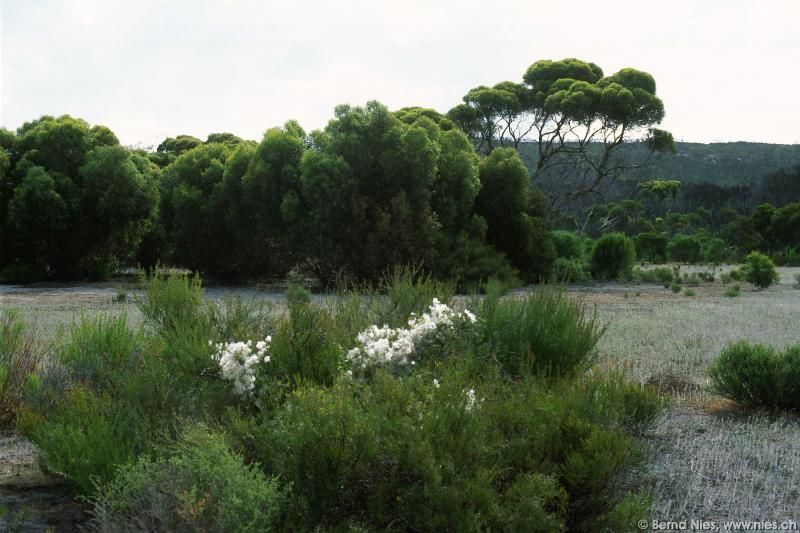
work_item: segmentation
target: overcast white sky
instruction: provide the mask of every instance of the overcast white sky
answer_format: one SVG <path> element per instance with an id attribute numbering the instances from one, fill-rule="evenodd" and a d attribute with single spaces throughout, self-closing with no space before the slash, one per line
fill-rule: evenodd
<path id="1" fill-rule="evenodd" d="M 667 113 L 663 126 L 681 140 L 704 142 L 741 140 L 800 144 L 800 0 L 544 1 L 430 0 L 418 1 L 348 1 L 62 0 L 0 0 L 0 125 L 12 129 L 43 114 L 68 114 L 111 127 L 125 145 L 186 133 L 203 138 L 210 132 L 229 131 L 246 138 L 259 139 L 265 130 L 294 117 L 308 130 L 324 126 L 338 103 L 362 104 L 376 98 L 393 109 L 414 104 L 447 112 L 473 86 L 520 79 L 527 66 L 537 60 L 576 57 L 597 63 L 608 75 L 627 65 L 653 74 Z"/>

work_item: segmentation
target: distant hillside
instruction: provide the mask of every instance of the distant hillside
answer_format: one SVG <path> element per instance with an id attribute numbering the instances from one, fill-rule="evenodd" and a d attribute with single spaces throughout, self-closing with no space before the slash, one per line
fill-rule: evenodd
<path id="1" fill-rule="evenodd" d="M 645 169 L 628 171 L 622 177 L 636 180 L 663 179 L 677 179 L 687 183 L 711 182 L 720 185 L 731 185 L 751 182 L 767 174 L 780 169 L 788 169 L 800 164 L 800 145 L 785 145 L 744 142 L 703 144 L 697 143 L 677 142 L 677 154 L 661 154 L 653 158 L 649 167 Z M 645 150 L 641 143 L 628 143 L 620 149 L 621 155 L 632 161 L 641 160 Z M 520 147 L 520 155 L 531 170 L 535 158 L 535 144 L 529 143 Z"/>

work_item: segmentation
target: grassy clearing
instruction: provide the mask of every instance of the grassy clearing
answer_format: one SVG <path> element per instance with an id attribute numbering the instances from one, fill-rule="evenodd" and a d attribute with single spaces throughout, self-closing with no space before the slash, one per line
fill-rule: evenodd
<path id="1" fill-rule="evenodd" d="M 672 406 L 663 413 L 656 426 L 644 435 L 654 449 L 648 467 L 623 484 L 649 484 L 653 499 L 652 519 L 702 518 L 708 520 L 768 518 L 777 520 L 796 517 L 800 474 L 800 422 L 796 415 L 769 415 L 743 409 L 709 392 L 708 368 L 728 343 L 741 339 L 768 344 L 779 350 L 800 340 L 800 292 L 791 287 L 797 268 L 780 268 L 781 280 L 776 287 L 758 292 L 745 283 L 738 298 L 725 297 L 721 282 L 699 287 L 697 297 L 687 298 L 659 289 L 647 294 L 649 298 L 623 298 L 623 288 L 611 288 L 601 293 L 590 293 L 586 302 L 596 305 L 599 316 L 609 324 L 599 343 L 601 367 L 610 370 L 622 370 L 630 379 L 654 386 L 673 400 Z"/>

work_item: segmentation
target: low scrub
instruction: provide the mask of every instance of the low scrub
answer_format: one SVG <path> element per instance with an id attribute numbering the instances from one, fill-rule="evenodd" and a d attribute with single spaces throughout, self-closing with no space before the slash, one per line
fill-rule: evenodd
<path id="1" fill-rule="evenodd" d="M 769 346 L 740 341 L 727 346 L 709 369 L 714 391 L 741 404 L 751 407 L 761 407 L 771 409 L 796 410 L 800 408 L 800 345 L 793 345 L 781 353 Z"/>
<path id="2" fill-rule="evenodd" d="M 594 314 L 586 314 L 582 300 L 569 297 L 563 290 L 546 289 L 524 298 L 501 298 L 497 292 L 487 294 L 479 311 L 481 332 L 486 356 L 494 359 L 503 371 L 512 376 L 520 376 L 532 374 L 555 376 L 566 376 L 575 374 L 590 367 L 594 361 L 596 344 L 606 329 Z"/>
<path id="3" fill-rule="evenodd" d="M 0 427 L 12 422 L 16 414 L 25 389 L 32 379 L 42 362 L 45 349 L 37 341 L 34 330 L 22 322 L 17 312 L 10 309 L 0 311 Z"/>
<path id="4" fill-rule="evenodd" d="M 640 498 L 617 500 L 606 487 L 619 471 L 639 458 L 636 436 L 655 419 L 661 405 L 657 396 L 616 376 L 597 377 L 589 373 L 604 326 L 577 300 L 556 289 L 546 289 L 523 298 L 504 296 L 499 283 L 488 283 L 484 300 L 450 301 L 451 287 L 403 274 L 378 290 L 351 291 L 332 302 L 316 302 L 303 289 L 290 290 L 285 308 L 269 312 L 253 303 L 231 301 L 220 306 L 196 299 L 201 288 L 186 278 L 161 279 L 151 285 L 144 327 L 131 331 L 122 317 L 86 320 L 76 326 L 49 366 L 27 386 L 18 426 L 40 448 L 44 466 L 61 475 L 93 504 L 93 526 L 100 531 L 193 530 L 222 531 L 389 529 L 416 530 L 512 530 L 541 531 L 613 529 L 642 510 Z"/>
<path id="5" fill-rule="evenodd" d="M 241 457 L 231 451 L 226 444 L 223 435 L 211 432 L 202 426 L 195 426 L 187 429 L 178 442 L 158 459 L 143 457 L 118 468 L 112 481 L 92 501 L 92 529 L 104 532 L 197 531 L 261 532 L 276 529 L 286 495 L 277 480 L 268 477 L 256 467 L 245 465 Z"/>

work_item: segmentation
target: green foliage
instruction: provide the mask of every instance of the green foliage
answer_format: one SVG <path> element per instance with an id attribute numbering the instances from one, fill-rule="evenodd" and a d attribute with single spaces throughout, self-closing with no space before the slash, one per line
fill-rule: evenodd
<path id="1" fill-rule="evenodd" d="M 287 292 L 288 312 L 278 319 L 271 349 L 270 373 L 279 377 L 283 380 L 292 381 L 296 384 L 305 382 L 329 385 L 333 383 L 343 365 L 344 350 L 336 341 L 333 318 L 329 310 L 311 303 L 309 293 L 303 289 L 295 287 Z"/>
<path id="2" fill-rule="evenodd" d="M 702 246 L 700 242 L 696 237 L 688 235 L 676 235 L 669 244 L 667 249 L 670 260 L 676 262 L 693 264 L 699 262 L 702 256 Z"/>
<path id="3" fill-rule="evenodd" d="M 594 276 L 600 279 L 610 279 L 627 278 L 631 276 L 633 264 L 635 259 L 635 248 L 632 240 L 620 233 L 607 233 L 597 240 L 592 250 L 590 258 L 591 269 Z"/>
<path id="4" fill-rule="evenodd" d="M 709 371 L 714 389 L 719 394 L 750 407 L 763 407 L 771 409 L 800 409 L 800 346 L 791 346 L 781 353 L 771 347 L 758 344 L 752 344 L 746 341 L 739 341 L 728 345 L 714 362 Z"/>
<path id="5" fill-rule="evenodd" d="M 640 280 L 640 281 L 651 282 L 669 285 L 673 281 L 674 275 L 672 269 L 665 267 L 659 267 L 651 269 L 635 269 L 633 272 L 634 278 Z"/>
<path id="6" fill-rule="evenodd" d="M 684 295 L 688 297 L 692 297 L 696 295 L 696 293 L 693 289 L 687 288 L 685 289 L 684 290 Z"/>
<path id="7" fill-rule="evenodd" d="M 241 458 L 228 448 L 222 435 L 211 432 L 202 427 L 196 426 L 187 429 L 177 444 L 161 457 L 154 460 L 146 457 L 119 467 L 112 481 L 92 498 L 92 526 L 99 530 L 112 532 L 165 530 L 170 531 L 261 532 L 278 528 L 281 509 L 287 496 L 276 480 L 267 477 L 254 466 L 245 465 Z"/>
<path id="8" fill-rule="evenodd" d="M 678 281 L 674 281 L 670 286 L 671 291 L 676 294 L 682 290 L 682 286 Z"/>
<path id="9" fill-rule="evenodd" d="M 35 339 L 35 331 L 22 322 L 15 310 L 7 308 L 0 311 L 0 428 L 13 420 L 18 409 L 27 385 L 32 381 L 43 360 L 44 350 L 40 340 Z"/>
<path id="10" fill-rule="evenodd" d="M 740 294 L 741 286 L 737 283 L 735 283 L 727 289 L 723 294 L 727 297 L 738 297 Z"/>
<path id="11" fill-rule="evenodd" d="M 551 232 L 551 236 L 554 245 L 557 258 L 570 259 L 581 259 L 583 256 L 583 244 L 579 236 L 574 233 L 567 231 L 560 230 Z"/>
<path id="12" fill-rule="evenodd" d="M 703 257 L 706 262 L 714 265 L 718 265 L 724 263 L 729 259 L 730 255 L 729 247 L 725 241 L 719 238 L 712 238 L 704 243 L 703 248 Z"/>
<path id="13" fill-rule="evenodd" d="M 543 219 L 545 202 L 542 192 L 531 188 L 527 172 L 515 150 L 509 148 L 495 150 L 481 161 L 480 170 L 481 189 L 476 200 L 476 212 L 485 218 L 488 225 L 487 241 L 506 255 L 513 266 L 518 270 L 525 281 L 534 282 L 548 277 L 555 254 L 550 234 Z"/>
<path id="14" fill-rule="evenodd" d="M 0 177 L 0 232 L 4 244 L 0 253 L 0 266 L 10 267 L 11 276 L 28 281 L 48 278 L 103 277 L 111 273 L 118 263 L 129 261 L 141 239 L 143 222 L 154 214 L 157 201 L 155 175 L 146 159 L 119 146 L 118 140 L 107 128 L 100 126 L 91 127 L 83 121 L 65 115 L 58 118 L 46 116 L 20 127 L 14 140 L 14 156 L 10 162 L 4 152 L 0 167 L 8 166 L 9 179 Z"/>
<path id="15" fill-rule="evenodd" d="M 553 264 L 553 280 L 558 283 L 565 283 L 585 281 L 589 279 L 588 266 L 580 259 L 575 258 L 571 259 L 567 259 L 562 257 L 557 257 Z"/>
<path id="16" fill-rule="evenodd" d="M 528 380 L 513 384 L 487 375 L 477 384 L 469 380 L 469 373 L 449 365 L 433 375 L 421 373 L 400 380 L 379 373 L 369 385 L 351 381 L 338 382 L 333 388 L 305 388 L 297 390 L 275 416 L 250 425 L 238 437 L 247 439 L 253 460 L 261 462 L 267 472 L 292 485 L 292 498 L 286 524 L 295 529 L 359 527 L 378 530 L 400 521 L 410 529 L 506 530 L 517 526 L 536 531 L 564 530 L 570 520 L 578 522 L 609 506 L 598 496 L 616 470 L 637 454 L 628 433 L 653 420 L 661 405 L 656 396 L 617 380 L 566 382 L 552 389 Z M 589 466 L 603 458 L 603 469 Z M 469 400 L 468 390 L 474 389 L 475 401 Z"/>
<path id="17" fill-rule="evenodd" d="M 596 344 L 605 329 L 595 316 L 586 314 L 581 301 L 571 299 L 565 292 L 553 289 L 546 289 L 523 299 L 511 298 L 502 299 L 496 291 L 489 292 L 480 307 L 481 331 L 489 356 L 493 357 L 506 374 L 516 377 L 536 374 L 556 377 L 574 374 L 589 367 L 594 360 Z"/>
<path id="18" fill-rule="evenodd" d="M 745 264 L 741 268 L 744 279 L 755 286 L 759 289 L 764 289 L 778 282 L 780 278 L 771 259 L 767 256 L 758 252 L 752 252 L 747 256 Z"/>
<path id="19" fill-rule="evenodd" d="M 662 263 L 666 261 L 667 255 L 667 249 L 669 240 L 665 235 L 652 232 L 644 232 L 635 236 L 634 240 L 637 257 L 640 261 L 648 261 L 654 263 Z"/>
<path id="20" fill-rule="evenodd" d="M 171 275 L 164 271 L 157 270 L 151 276 L 140 278 L 144 289 L 144 296 L 137 300 L 137 305 L 144 318 L 145 323 L 158 332 L 169 332 L 177 330 L 179 327 L 197 322 L 202 313 L 203 292 L 199 276 L 190 277 L 186 275 Z"/>
<path id="21" fill-rule="evenodd" d="M 651 180 L 638 183 L 636 188 L 640 191 L 645 191 L 653 195 L 662 201 L 666 200 L 668 198 L 675 200 L 680 189 L 681 183 L 679 180 Z"/>

